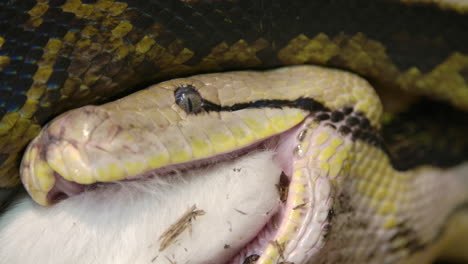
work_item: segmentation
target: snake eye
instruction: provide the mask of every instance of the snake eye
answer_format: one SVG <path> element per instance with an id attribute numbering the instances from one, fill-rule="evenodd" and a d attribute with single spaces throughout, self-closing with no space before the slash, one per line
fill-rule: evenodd
<path id="1" fill-rule="evenodd" d="M 203 109 L 203 100 L 201 96 L 197 90 L 191 85 L 183 85 L 175 90 L 174 95 L 175 93 L 175 100 L 176 104 L 188 114 L 193 113 L 198 113 L 202 111 Z"/>

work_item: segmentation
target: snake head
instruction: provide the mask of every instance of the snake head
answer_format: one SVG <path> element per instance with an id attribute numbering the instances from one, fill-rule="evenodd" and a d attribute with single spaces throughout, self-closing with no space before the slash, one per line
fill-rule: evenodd
<path id="1" fill-rule="evenodd" d="M 173 173 L 215 164 L 234 159 L 256 150 L 271 150 L 276 153 L 274 159 L 288 179 L 286 186 L 288 193 L 277 199 L 282 203 L 265 223 L 266 233 L 273 243 L 260 243 L 259 247 L 246 247 L 233 261 L 256 257 L 260 248 L 258 263 L 268 263 L 269 259 L 288 259 L 299 263 L 311 257 L 327 232 L 326 224 L 328 220 L 332 201 L 333 185 L 331 179 L 337 179 L 349 170 L 348 162 L 350 150 L 360 130 L 364 136 L 378 127 L 381 105 L 373 89 L 363 80 L 353 75 L 339 71 L 309 66 L 298 66 L 267 72 L 239 72 L 202 75 L 160 83 L 122 99 L 100 106 L 88 106 L 67 112 L 53 120 L 27 148 L 21 167 L 21 176 L 26 189 L 36 202 L 42 205 L 50 205 L 69 196 L 76 195 L 98 184 L 117 181 L 134 181 L 150 177 L 165 177 Z"/>

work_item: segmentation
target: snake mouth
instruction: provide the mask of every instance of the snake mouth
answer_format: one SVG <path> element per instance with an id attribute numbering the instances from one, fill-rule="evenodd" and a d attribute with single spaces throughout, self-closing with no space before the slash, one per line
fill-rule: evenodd
<path id="1" fill-rule="evenodd" d="M 151 170 L 143 173 L 129 176 L 119 181 L 139 181 L 155 177 L 170 177 L 177 174 L 185 173 L 192 170 L 206 169 L 211 166 L 241 157 L 253 152 L 258 151 L 274 150 L 280 136 L 274 136 L 241 149 L 235 150 L 231 152 L 220 154 L 214 157 L 172 165 L 170 165 Z M 91 184 L 82 184 L 65 179 L 61 174 L 55 171 L 54 174 L 55 180 L 55 184 L 51 190 L 47 194 L 47 200 L 52 203 L 56 203 L 73 196 L 105 186 L 109 182 L 99 182 Z"/>
<path id="2" fill-rule="evenodd" d="M 42 205 L 50 205 L 61 199 L 78 194 L 89 188 L 94 188 L 97 183 L 131 180 L 156 173 L 162 175 L 175 171 L 199 167 L 245 153 L 266 142 L 272 142 L 274 138 L 295 126 L 303 120 L 307 114 L 303 109 L 269 109 L 273 115 L 281 115 L 276 119 L 281 125 L 275 127 L 271 125 L 262 127 L 262 120 L 254 120 L 250 117 L 244 117 L 240 121 L 238 116 L 233 115 L 232 120 L 225 120 L 213 117 L 211 113 L 195 116 L 192 121 L 182 126 L 158 126 L 159 120 L 137 120 L 127 121 L 126 117 L 134 114 L 130 111 L 107 110 L 103 107 L 87 106 L 64 114 L 49 123 L 29 145 L 23 157 L 20 169 L 21 178 L 28 192 L 36 202 Z M 219 126 L 226 126 L 225 121 L 233 124 L 232 132 L 219 131 Z M 208 131 L 197 131 L 198 122 L 209 123 Z M 246 111 L 240 110 L 236 114 L 256 114 L 264 109 L 254 109 Z M 250 122 L 259 130 L 252 134 L 250 128 L 237 122 Z"/>
<path id="3" fill-rule="evenodd" d="M 260 151 L 274 151 L 279 147 L 281 137 L 289 132 L 287 131 L 276 135 L 254 142 L 244 147 L 210 157 L 197 160 L 174 164 L 164 166 L 141 173 L 132 175 L 130 174 L 126 177 L 122 179 L 90 183 L 92 184 L 81 183 L 67 177 L 58 170 L 52 169 L 52 172 L 48 171 L 54 178 L 54 185 L 46 194 L 46 198 L 47 204 L 54 204 L 73 196 L 78 195 L 84 192 L 91 191 L 112 182 L 119 181 L 139 181 L 154 177 L 169 177 L 173 175 L 187 172 L 192 170 L 205 169 L 211 166 L 242 157 L 250 153 Z M 48 161 L 47 157 L 49 152 L 53 152 L 56 146 L 76 146 L 78 144 L 72 140 L 61 139 L 57 140 L 50 133 L 49 126 L 45 126 L 44 133 L 33 141 L 30 147 L 36 150 L 32 152 L 39 153 L 32 164 L 26 164 L 23 161 L 22 170 L 32 169 L 37 174 L 42 173 L 37 167 L 37 162 L 41 166 L 47 166 Z M 286 169 L 290 171 L 289 160 L 280 161 L 276 160 Z M 64 156 L 68 155 L 66 148 L 62 152 Z M 283 158 L 281 154 L 276 156 Z M 292 132 L 295 128 L 290 129 Z M 29 153 L 33 155 L 36 153 Z"/>
<path id="4" fill-rule="evenodd" d="M 226 162 L 239 159 L 260 151 L 275 151 L 273 162 L 280 167 L 280 175 L 277 175 L 275 202 L 276 206 L 270 210 L 260 223 L 254 223 L 258 228 L 244 238 L 242 247 L 233 247 L 229 250 L 223 249 L 222 258 L 211 263 L 267 263 L 268 259 L 277 259 L 283 261 L 288 261 L 292 259 L 299 263 L 310 256 L 311 247 L 309 240 L 311 236 L 315 237 L 315 243 L 318 239 L 316 234 L 324 233 L 325 218 L 321 217 L 320 221 L 312 220 L 317 214 L 317 207 L 310 205 L 307 201 L 314 188 L 313 184 L 304 184 L 304 178 L 294 176 L 293 167 L 296 160 L 294 153 L 297 149 L 298 141 L 302 137 L 308 125 L 306 120 L 286 131 L 253 143 L 245 147 L 204 159 L 166 166 L 129 177 L 123 180 L 129 182 L 138 182 L 153 177 L 169 177 L 173 174 L 185 173 L 194 170 L 204 169 L 214 166 L 221 166 Z M 68 180 L 59 173 L 54 171 L 55 184 L 47 194 L 47 200 L 55 202 L 84 192 L 88 192 L 101 187 L 107 183 L 81 184 Z M 50 136 L 43 135 L 32 145 L 38 148 L 37 153 L 43 153 L 48 144 L 57 144 L 56 140 L 51 140 Z M 320 187 L 328 191 L 330 186 L 322 183 Z M 35 167 L 31 163 L 29 167 Z M 328 199 L 322 199 L 326 203 Z"/>

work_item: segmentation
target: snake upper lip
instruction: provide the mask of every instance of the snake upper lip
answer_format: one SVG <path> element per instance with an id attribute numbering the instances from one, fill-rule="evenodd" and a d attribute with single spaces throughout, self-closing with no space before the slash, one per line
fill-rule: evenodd
<path id="1" fill-rule="evenodd" d="M 277 144 L 278 138 L 279 137 L 275 136 L 255 143 L 242 149 L 235 150 L 231 152 L 220 154 L 215 157 L 179 164 L 166 166 L 156 169 L 154 169 L 144 173 L 130 176 L 122 181 L 131 181 L 145 179 L 151 177 L 162 177 L 195 169 L 205 168 L 211 165 L 234 159 L 240 156 L 242 156 L 250 152 L 271 149 Z M 86 185 L 76 183 L 65 179 L 59 173 L 54 172 L 56 183 L 47 195 L 48 199 L 54 203 L 67 198 L 81 193 L 85 191 L 94 189 L 98 186 L 107 183 L 97 183 Z"/>

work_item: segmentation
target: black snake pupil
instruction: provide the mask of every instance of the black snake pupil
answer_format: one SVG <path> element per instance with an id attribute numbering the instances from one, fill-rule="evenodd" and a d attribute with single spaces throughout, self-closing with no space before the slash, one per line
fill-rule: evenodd
<path id="1" fill-rule="evenodd" d="M 183 85 L 178 88 L 174 92 L 176 104 L 188 114 L 193 113 L 198 113 L 202 111 L 203 109 L 203 100 L 201 96 L 197 90 L 191 85 Z"/>
<path id="2" fill-rule="evenodd" d="M 192 102 L 190 98 L 187 98 L 187 109 L 189 112 L 193 112 L 193 106 Z"/>

